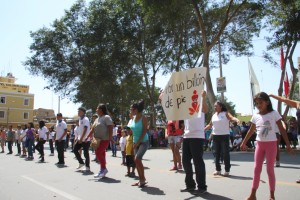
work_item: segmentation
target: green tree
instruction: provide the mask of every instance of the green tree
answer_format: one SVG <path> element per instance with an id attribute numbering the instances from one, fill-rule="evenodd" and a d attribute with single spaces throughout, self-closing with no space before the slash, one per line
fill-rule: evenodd
<path id="1" fill-rule="evenodd" d="M 293 59 L 294 52 L 297 45 L 300 39 L 300 0 L 276 0 L 272 1 L 269 1 L 266 7 L 266 12 L 267 16 L 266 21 L 266 27 L 270 33 L 271 36 L 267 38 L 269 43 L 267 50 L 270 51 L 278 51 L 281 46 L 284 50 L 284 63 L 278 90 L 278 95 L 282 97 L 283 89 L 283 84 L 287 63 L 289 63 L 290 69 L 292 73 L 291 83 L 291 87 L 289 93 L 289 98 L 293 97 L 294 95 L 297 78 L 298 67 L 294 64 Z M 279 66 L 272 56 L 270 56 L 270 52 L 265 52 L 265 58 L 275 66 Z M 278 110 L 281 114 L 281 107 L 282 103 L 278 101 Z M 289 107 L 285 107 L 284 116 L 288 114 Z"/>
<path id="2" fill-rule="evenodd" d="M 210 74 L 210 68 L 215 66 L 214 63 L 215 61 L 210 54 L 217 51 L 216 44 L 222 43 L 223 48 L 227 50 L 230 53 L 239 56 L 252 53 L 248 50 L 252 47 L 251 40 L 253 36 L 258 34 L 261 27 L 262 7 L 261 1 L 248 1 L 244 0 L 236 1 L 231 0 L 227 1 L 216 1 L 180 0 L 167 0 L 163 1 L 141 0 L 141 1 L 145 7 L 153 8 L 152 14 L 161 15 L 165 15 L 170 16 L 174 9 L 179 13 L 184 13 L 190 16 L 190 19 L 194 22 L 192 29 L 197 31 L 201 41 L 195 48 L 201 56 L 202 60 L 198 62 L 198 66 L 208 67 L 206 79 L 207 92 L 210 104 L 214 103 L 216 98 L 213 89 Z M 228 61 L 229 56 L 224 54 L 223 62 Z M 174 20 L 178 20 L 177 16 L 181 16 L 178 14 L 174 16 Z M 188 67 L 195 67 L 195 65 L 191 65 Z"/>

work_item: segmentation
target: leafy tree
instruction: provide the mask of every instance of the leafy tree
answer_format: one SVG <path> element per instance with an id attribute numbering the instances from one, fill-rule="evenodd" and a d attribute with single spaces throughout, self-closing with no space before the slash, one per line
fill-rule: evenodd
<path id="1" fill-rule="evenodd" d="M 279 86 L 278 91 L 278 95 L 282 96 L 283 90 L 283 81 L 285 76 L 286 66 L 289 62 L 291 72 L 292 70 L 291 88 L 289 94 L 290 98 L 294 96 L 295 84 L 297 80 L 297 76 L 298 68 L 293 62 L 293 57 L 295 49 L 300 39 L 300 0 L 275 0 L 273 1 L 269 1 L 267 6 L 266 12 L 267 16 L 266 21 L 266 26 L 272 36 L 267 37 L 269 44 L 267 49 L 270 51 L 277 51 L 281 47 L 285 50 L 284 59 L 284 64 L 282 72 Z M 279 66 L 270 55 L 270 54 L 265 52 L 265 58 L 275 66 Z M 281 102 L 278 102 L 278 110 L 281 114 Z M 284 116 L 288 114 L 289 107 L 286 107 L 286 109 L 284 112 Z"/>
<path id="2" fill-rule="evenodd" d="M 213 52 L 217 51 L 216 44 L 221 42 L 224 49 L 227 49 L 229 52 L 238 56 L 250 54 L 249 50 L 252 46 L 251 39 L 254 35 L 258 34 L 261 26 L 260 20 L 262 17 L 262 12 L 263 4 L 259 3 L 262 1 L 248 1 L 244 0 L 236 1 L 231 0 L 227 1 L 216 1 L 180 0 L 167 0 L 163 1 L 141 0 L 144 6 L 153 8 L 153 13 L 158 13 L 161 15 L 166 14 L 168 17 L 174 8 L 179 13 L 184 13 L 189 16 L 194 15 L 189 19 L 197 19 L 192 29 L 197 31 L 201 41 L 195 48 L 200 56 L 202 54 L 202 61 L 197 62 L 199 67 L 202 65 L 208 68 L 207 73 L 207 80 L 206 80 L 208 96 L 210 104 L 215 103 L 215 95 L 213 89 L 209 69 L 213 68 L 214 59 L 210 56 Z M 222 55 L 226 59 L 222 61 L 228 61 L 229 55 Z M 191 65 L 188 67 L 195 67 L 195 65 Z M 176 17 L 181 15 L 173 15 L 178 20 Z"/>

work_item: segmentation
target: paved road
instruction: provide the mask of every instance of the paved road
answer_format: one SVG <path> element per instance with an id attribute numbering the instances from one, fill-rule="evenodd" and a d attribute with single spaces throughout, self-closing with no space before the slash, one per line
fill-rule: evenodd
<path id="1" fill-rule="evenodd" d="M 204 156 L 206 165 L 207 177 L 208 193 L 198 197 L 194 196 L 189 193 L 180 193 L 179 190 L 184 187 L 184 172 L 180 171 L 179 172 L 169 171 L 172 166 L 171 157 L 171 153 L 169 149 L 151 149 L 146 152 L 144 163 L 146 167 L 145 171 L 148 182 L 148 186 L 143 189 L 130 186 L 136 180 L 124 176 L 127 168 L 121 165 L 120 151 L 117 158 L 111 157 L 111 153 L 107 151 L 107 164 L 109 172 L 106 178 L 99 180 L 93 178 L 93 174 L 98 172 L 99 166 L 93 161 L 91 165 L 91 171 L 94 173 L 83 173 L 76 170 L 78 164 L 73 155 L 70 151 L 66 152 L 66 166 L 62 168 L 56 167 L 57 158 L 48 156 L 49 152 L 47 146 L 45 163 L 38 163 L 37 159 L 33 161 L 25 161 L 25 160 L 13 155 L 0 154 L 0 200 L 64 200 L 68 199 L 75 200 L 123 199 L 129 199 L 133 200 L 138 199 L 200 199 L 223 200 L 234 199 L 238 200 L 243 199 L 249 194 L 251 187 L 253 172 L 253 152 L 235 152 L 231 153 L 232 168 L 230 177 L 212 176 L 214 169 L 213 158 L 211 152 L 206 152 Z M 296 184 L 295 180 L 300 177 L 300 156 L 299 151 L 295 157 L 289 155 L 283 152 L 282 155 L 281 167 L 275 169 L 277 178 L 276 195 L 277 199 L 288 200 L 300 199 L 300 184 Z M 257 193 L 258 200 L 267 199 L 269 195 L 267 175 L 264 166 L 261 178 L 261 182 L 260 187 Z M 90 153 L 92 158 L 95 156 Z"/>

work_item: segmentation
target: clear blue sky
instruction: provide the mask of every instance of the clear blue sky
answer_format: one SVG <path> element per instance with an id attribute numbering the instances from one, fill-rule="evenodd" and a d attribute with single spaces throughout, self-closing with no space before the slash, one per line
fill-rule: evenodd
<path id="1" fill-rule="evenodd" d="M 75 0 L 9 0 L 1 2 L 0 13 L 0 25 L 1 29 L 0 36 L 1 40 L 0 51 L 0 74 L 5 76 L 8 72 L 12 72 L 17 79 L 17 84 L 25 84 L 30 86 L 30 93 L 35 94 L 35 101 L 34 108 L 53 108 L 57 113 L 58 105 L 58 96 L 49 91 L 42 89 L 47 85 L 47 81 L 40 77 L 31 76 L 21 63 L 30 56 L 29 47 L 32 41 L 29 35 L 29 31 L 35 31 L 44 26 L 49 27 L 54 20 L 63 16 L 65 9 L 69 9 L 72 4 L 76 2 Z M 226 78 L 227 86 L 227 91 L 225 95 L 229 100 L 235 103 L 237 112 L 245 114 L 252 114 L 251 105 L 250 89 L 247 57 L 243 57 L 237 58 L 232 56 L 230 61 L 227 65 L 223 65 L 223 74 Z M 261 91 L 277 94 L 278 86 L 281 72 L 279 67 L 274 68 L 267 63 L 260 57 L 267 44 L 263 37 L 254 40 L 254 51 L 256 56 L 251 57 L 250 60 L 260 84 Z M 66 116 L 73 116 L 77 114 L 77 109 L 80 105 L 75 105 L 66 99 L 61 101 L 61 112 Z M 216 92 L 216 79 L 219 75 L 219 69 L 213 69 L 211 73 L 214 89 Z M 169 76 L 157 80 L 157 86 L 164 87 L 168 80 Z M 297 64 L 297 57 L 300 57 L 300 51 L 298 46 L 295 52 L 294 62 Z M 277 102 L 273 102 L 273 106 L 277 108 Z M 278 65 L 279 66 L 279 49 L 278 51 Z M 291 76 L 289 68 L 287 73 Z"/>

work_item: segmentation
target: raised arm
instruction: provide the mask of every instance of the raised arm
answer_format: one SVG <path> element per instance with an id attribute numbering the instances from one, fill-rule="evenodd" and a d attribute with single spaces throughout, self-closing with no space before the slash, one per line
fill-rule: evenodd
<path id="1" fill-rule="evenodd" d="M 229 119 L 231 122 L 235 122 L 239 124 L 240 121 L 235 117 L 234 117 L 228 112 L 226 112 L 226 116 L 228 120 Z"/>
<path id="2" fill-rule="evenodd" d="M 286 97 L 279 96 L 272 94 L 269 95 L 269 96 L 281 102 L 283 102 L 289 106 L 294 108 L 298 108 L 300 106 L 300 102 L 298 101 L 293 100 L 285 98 Z"/>
<path id="3" fill-rule="evenodd" d="M 206 93 L 206 91 L 203 91 L 201 95 L 202 95 L 202 112 L 206 114 L 207 112 L 208 114 L 208 107 L 207 103 L 205 99 Z"/>

